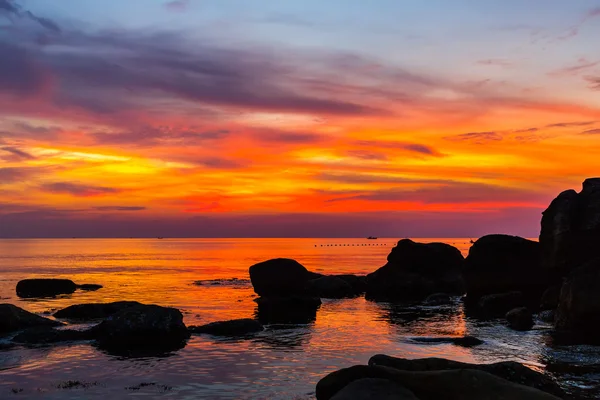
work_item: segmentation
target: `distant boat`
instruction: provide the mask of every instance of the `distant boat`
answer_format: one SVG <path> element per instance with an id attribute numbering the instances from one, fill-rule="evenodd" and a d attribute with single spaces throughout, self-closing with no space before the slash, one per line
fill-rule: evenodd
<path id="1" fill-rule="evenodd" d="M 370 240 L 375 240 L 379 238 L 373 236 L 369 236 L 369 237 L 366 238 Z"/>

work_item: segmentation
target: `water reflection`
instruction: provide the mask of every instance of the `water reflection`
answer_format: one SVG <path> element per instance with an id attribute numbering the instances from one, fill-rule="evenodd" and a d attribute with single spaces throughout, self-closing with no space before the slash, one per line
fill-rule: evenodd
<path id="1" fill-rule="evenodd" d="M 300 349 L 308 345 L 312 335 L 313 324 L 309 325 L 276 325 L 269 327 L 254 339 L 255 343 L 266 345 L 266 347 L 273 349 L 286 351 L 287 350 Z"/>

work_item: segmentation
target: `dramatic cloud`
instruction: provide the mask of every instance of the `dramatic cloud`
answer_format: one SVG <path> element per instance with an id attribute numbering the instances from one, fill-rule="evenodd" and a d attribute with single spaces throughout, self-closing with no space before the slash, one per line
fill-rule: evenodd
<path id="1" fill-rule="evenodd" d="M 66 182 L 57 182 L 43 185 L 41 189 L 48 192 L 55 193 L 60 193 L 67 194 L 78 197 L 86 197 L 103 196 L 121 193 L 121 190 L 116 188 L 81 184 Z"/>
<path id="2" fill-rule="evenodd" d="M 593 135 L 600 134 L 600 129 L 591 129 L 593 130 L 589 130 L 582 132 L 582 134 L 587 135 Z"/>
<path id="3" fill-rule="evenodd" d="M 371 147 L 375 147 L 383 149 L 399 149 L 424 155 L 435 156 L 440 156 L 441 154 L 436 150 L 429 146 L 421 144 L 415 143 L 411 143 L 391 141 L 383 141 L 363 140 L 355 141 L 351 144 L 358 146 Z"/>
<path id="4" fill-rule="evenodd" d="M 487 132 L 473 132 L 461 134 L 453 136 L 449 136 L 444 139 L 455 141 L 466 141 L 473 142 L 477 144 L 484 144 L 491 141 L 499 141 L 503 140 L 503 136 L 498 132 L 491 131 Z"/>
<path id="5" fill-rule="evenodd" d="M 566 128 L 579 127 L 592 125 L 596 123 L 596 121 L 583 121 L 579 122 L 569 122 L 555 123 L 547 125 L 546 128 Z"/>
<path id="6" fill-rule="evenodd" d="M 592 76 L 588 76 L 584 79 L 589 83 L 589 87 L 594 90 L 600 90 L 600 77 Z"/>
<path id="7" fill-rule="evenodd" d="M 3 151 L 10 154 L 11 155 L 11 159 L 20 160 L 31 160 L 35 159 L 35 157 L 28 153 L 24 151 L 14 147 L 0 147 L 0 151 Z"/>

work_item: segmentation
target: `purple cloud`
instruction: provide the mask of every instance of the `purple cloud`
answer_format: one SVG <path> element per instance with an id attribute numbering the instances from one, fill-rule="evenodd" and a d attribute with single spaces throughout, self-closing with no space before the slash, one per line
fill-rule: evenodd
<path id="1" fill-rule="evenodd" d="M 600 129 L 593 129 L 589 130 L 582 132 L 582 134 L 587 135 L 596 135 L 600 134 Z"/>
<path id="2" fill-rule="evenodd" d="M 146 207 L 140 206 L 102 206 L 98 207 L 94 207 L 95 210 L 104 211 L 142 211 L 147 209 Z"/>
<path id="3" fill-rule="evenodd" d="M 461 134 L 458 135 L 445 137 L 446 140 L 457 141 L 471 141 L 477 144 L 483 144 L 489 142 L 495 141 L 499 141 L 503 140 L 503 136 L 500 132 L 490 131 L 488 132 L 473 132 Z"/>
<path id="4" fill-rule="evenodd" d="M 164 7 L 169 10 L 174 11 L 185 11 L 190 4 L 190 0 L 172 0 L 164 4 Z"/>
<path id="5" fill-rule="evenodd" d="M 116 188 L 97 186 L 74 183 L 66 182 L 58 182 L 54 183 L 46 184 L 40 187 L 42 190 L 53 193 L 58 193 L 69 194 L 78 197 L 86 197 L 101 196 L 120 193 L 122 190 Z"/>
<path id="6" fill-rule="evenodd" d="M 365 140 L 353 141 L 353 145 L 364 147 L 391 148 L 396 149 L 400 149 L 425 155 L 434 156 L 441 156 L 441 153 L 429 146 L 423 144 L 402 142 L 389 141 Z"/>
<path id="7" fill-rule="evenodd" d="M 9 146 L 5 146 L 7 147 L 1 147 L 0 150 L 9 153 L 11 159 L 20 160 L 30 160 L 35 159 L 35 157 L 28 153 L 15 147 Z"/>

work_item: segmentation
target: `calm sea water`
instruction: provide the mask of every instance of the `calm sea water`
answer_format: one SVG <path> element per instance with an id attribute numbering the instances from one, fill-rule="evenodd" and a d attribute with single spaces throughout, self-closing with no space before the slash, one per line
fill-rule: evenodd
<path id="1" fill-rule="evenodd" d="M 548 335 L 550 326 L 539 324 L 531 332 L 513 332 L 500 324 L 471 320 L 464 315 L 460 301 L 446 307 L 403 306 L 371 302 L 359 299 L 324 300 L 314 324 L 266 330 L 250 339 L 227 340 L 206 336 L 194 336 L 185 348 L 166 357 L 124 358 L 104 353 L 86 342 L 37 347 L 25 347 L 0 351 L 0 398 L 37 398 L 41 399 L 106 398 L 114 399 L 132 397 L 194 399 L 312 399 L 317 380 L 333 370 L 367 361 L 373 354 L 382 353 L 405 358 L 440 357 L 469 362 L 486 363 L 504 360 L 516 360 L 544 372 L 547 363 L 587 367 L 587 373 L 555 376 L 564 387 L 590 398 L 600 397 L 600 348 L 587 346 L 553 347 Z M 311 270 L 328 274 L 339 273 L 366 274 L 383 265 L 395 239 L 170 239 L 158 240 L 118 239 L 70 240 L 0 240 L 0 299 L 40 314 L 78 303 L 130 300 L 175 307 L 181 310 L 188 325 L 238 318 L 253 317 L 256 311 L 255 296 L 248 280 L 248 266 L 276 256 L 294 258 Z M 99 283 L 105 288 L 94 292 L 80 292 L 54 299 L 24 300 L 15 297 L 15 285 L 21 279 L 31 277 L 65 277 L 80 283 Z M 419 344 L 410 339 L 419 336 L 450 336 L 474 334 L 487 342 L 471 350 L 447 344 Z M 454 245 L 467 254 L 469 239 L 436 239 Z M 65 381 L 79 381 L 82 385 L 64 389 Z"/>

